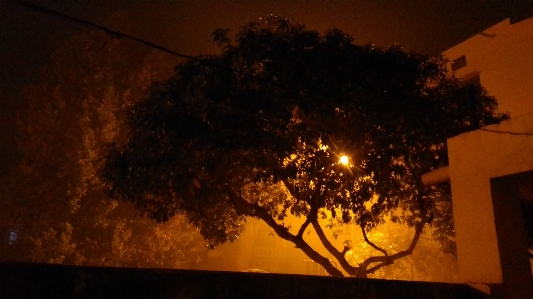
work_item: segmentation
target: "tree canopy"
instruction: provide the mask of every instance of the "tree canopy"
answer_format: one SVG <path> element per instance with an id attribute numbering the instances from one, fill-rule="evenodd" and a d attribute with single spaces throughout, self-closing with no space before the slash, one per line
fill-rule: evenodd
<path id="1" fill-rule="evenodd" d="M 304 232 L 312 227 L 324 246 L 347 274 L 361 277 L 412 253 L 426 223 L 440 224 L 440 238 L 447 242 L 454 229 L 450 214 L 449 186 L 424 187 L 420 175 L 447 165 L 446 139 L 477 127 L 499 122 L 506 116 L 496 114 L 497 102 L 480 86 L 464 86 L 447 71 L 445 58 L 405 52 L 397 45 L 386 48 L 355 45 L 351 37 L 335 28 L 323 35 L 287 18 L 269 16 L 243 26 L 232 41 L 227 30 L 219 29 L 212 35 L 221 48 L 221 54 L 201 57 L 201 61 L 190 61 L 176 66 L 174 75 L 165 81 L 154 83 L 144 99 L 128 110 L 129 139 L 125 144 L 110 144 L 102 174 L 112 197 L 130 201 L 147 216 L 163 222 L 182 211 L 212 245 L 236 239 L 243 230 L 246 216 L 259 218 L 272 227 L 278 236 L 293 243 L 332 275 L 341 276 L 342 272 L 306 242 Z M 345 254 L 351 247 L 338 248 L 331 243 L 323 228 L 325 219 L 332 224 L 352 223 L 359 226 L 366 242 L 381 253 L 353 266 L 346 259 Z M 406 250 L 391 254 L 368 239 L 367 233 L 387 221 L 398 222 L 415 228 L 415 235 Z M 302 219 L 301 227 L 289 227 L 283 222 L 289 213 Z M 345 155 L 348 161 L 339 161 Z"/>
<path id="2" fill-rule="evenodd" d="M 17 113 L 17 149 L 20 157 L 10 176 L 10 182 L 0 187 L 0 227 L 3 233 L 7 230 L 14 230 L 18 236 L 11 246 L 0 246 L 0 260 L 11 259 L 27 261 L 104 266 L 187 268 L 196 263 L 206 252 L 205 243 L 195 229 L 188 224 L 183 217 L 176 217 L 164 225 L 157 224 L 154 220 L 140 217 L 131 204 L 124 202 L 110 202 L 106 197 L 96 172 L 102 146 L 109 142 L 121 140 L 124 113 L 122 109 L 141 97 L 144 91 L 163 69 L 161 57 L 122 41 L 109 39 L 105 34 L 92 31 L 82 33 L 60 44 L 52 55 L 52 61 L 43 73 L 36 76 L 38 82 L 23 88 L 20 98 L 28 106 Z"/>

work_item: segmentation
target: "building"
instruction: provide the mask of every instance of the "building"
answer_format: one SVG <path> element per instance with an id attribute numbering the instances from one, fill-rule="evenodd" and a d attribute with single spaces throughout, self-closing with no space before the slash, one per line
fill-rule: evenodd
<path id="1" fill-rule="evenodd" d="M 447 50 L 442 54 L 451 60 L 451 69 L 455 71 L 457 77 L 470 82 L 480 81 L 490 94 L 496 97 L 500 105 L 500 112 L 509 112 L 512 118 L 516 118 L 521 115 L 533 112 L 533 17 L 511 25 L 510 19 L 505 20 L 485 30 L 457 45 Z"/>
<path id="2" fill-rule="evenodd" d="M 489 126 L 448 139 L 449 167 L 425 175 L 425 183 L 429 184 L 447 180 L 451 181 L 458 256 L 460 282 L 473 284 L 488 292 L 498 292 L 502 298 L 533 298 L 533 285 L 522 214 L 521 202 L 533 200 L 533 17 L 514 24 L 506 20 L 491 27 L 444 52 L 451 61 L 450 67 L 461 80 L 471 83 L 480 82 L 500 103 L 500 112 L 509 112 L 511 119 L 496 125 Z"/>

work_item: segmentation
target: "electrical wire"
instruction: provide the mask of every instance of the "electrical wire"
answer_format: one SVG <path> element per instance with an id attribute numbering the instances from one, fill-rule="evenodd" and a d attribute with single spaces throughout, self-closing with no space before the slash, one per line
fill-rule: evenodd
<path id="1" fill-rule="evenodd" d="M 119 38 L 125 38 L 133 40 L 164 52 L 180 57 L 200 62 L 204 62 L 206 61 L 192 56 L 179 53 L 169 49 L 135 37 L 109 28 L 105 26 L 96 24 L 91 22 L 74 17 L 60 12 L 43 7 L 38 5 L 28 3 L 18 0 L 14 0 L 21 5 L 35 10 L 39 12 L 43 12 L 72 22 L 77 23 L 96 29 L 103 31 L 108 34 L 114 37 Z"/>
<path id="2" fill-rule="evenodd" d="M 104 26 L 104 23 L 93 13 L 85 6 L 81 3 L 81 0 L 71 0 L 74 2 L 83 10 L 89 15 L 100 25 Z"/>
<path id="3" fill-rule="evenodd" d="M 533 136 L 533 133 L 525 132 L 519 132 L 507 131 L 503 131 L 488 129 L 480 128 L 479 130 L 492 133 L 506 134 L 510 135 L 523 136 Z"/>
<path id="4" fill-rule="evenodd" d="M 40 12 L 49 14 L 59 18 L 67 20 L 71 22 L 81 24 L 85 26 L 103 31 L 109 35 L 116 38 L 124 38 L 129 39 L 166 53 L 179 57 L 195 61 L 204 65 L 211 66 L 229 71 L 239 75 L 275 86 L 283 88 L 288 88 L 274 81 L 252 75 L 212 62 L 208 60 L 180 53 L 154 43 L 108 28 L 108 27 L 84 20 L 50 9 L 37 5 L 18 0 L 13 0 L 17 3 L 23 6 Z"/>

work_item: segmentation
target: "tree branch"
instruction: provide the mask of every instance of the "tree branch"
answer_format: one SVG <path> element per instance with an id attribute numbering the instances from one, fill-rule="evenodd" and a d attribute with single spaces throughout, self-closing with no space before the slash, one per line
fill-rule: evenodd
<path id="1" fill-rule="evenodd" d="M 320 175 L 317 179 L 316 188 L 312 198 L 317 205 L 318 205 L 319 201 L 320 193 L 322 185 L 322 180 L 323 182 L 326 175 L 326 169 L 324 169 L 320 174 Z"/>
<path id="2" fill-rule="evenodd" d="M 312 206 L 310 212 L 307 216 L 305 221 L 300 228 L 297 234 L 297 237 L 302 238 L 303 238 L 303 234 L 305 231 L 305 230 L 309 225 L 312 221 L 317 219 L 318 209 L 319 208 L 313 207 Z"/>
<path id="3" fill-rule="evenodd" d="M 342 252 L 336 249 L 331 243 L 326 236 L 317 220 L 311 222 L 320 240 L 323 245 L 333 256 L 339 262 L 341 266 L 348 274 L 353 275 L 357 275 L 358 267 L 353 266 L 348 263 L 344 256 L 345 252 Z"/>
<path id="4" fill-rule="evenodd" d="M 226 189 L 225 192 L 231 202 L 239 213 L 250 216 L 258 217 L 273 229 L 280 238 L 291 242 L 299 248 L 311 259 L 319 264 L 331 275 L 337 277 L 342 277 L 344 276 L 341 271 L 334 267 L 328 259 L 317 252 L 304 241 L 303 238 L 299 238 L 289 232 L 287 228 L 277 223 L 268 212 L 268 211 L 259 205 L 250 203 L 237 195 L 232 190 Z"/>
<path id="5" fill-rule="evenodd" d="M 388 253 L 383 249 L 379 247 L 368 239 L 365 229 L 363 225 L 359 226 L 361 227 L 362 232 L 365 242 L 369 244 L 372 247 L 378 251 L 382 252 L 386 257 L 388 257 Z"/>
<path id="6" fill-rule="evenodd" d="M 316 219 L 318 212 L 318 208 L 313 208 L 312 206 L 309 213 L 307 216 L 305 221 L 300 228 L 296 236 L 300 238 L 303 238 L 303 234 L 313 219 Z M 293 187 L 288 181 L 287 179 L 282 179 L 282 182 L 289 192 L 295 199 L 300 200 L 299 196 L 300 196 Z"/>
<path id="7" fill-rule="evenodd" d="M 326 249 L 336 258 L 337 258 L 342 255 L 342 252 L 336 249 L 327 238 L 320 225 L 317 220 L 312 222 L 312 223 L 315 230 L 320 240 L 323 244 Z"/>
<path id="8" fill-rule="evenodd" d="M 289 192 L 291 196 L 298 200 L 301 200 L 299 192 L 296 192 L 296 191 L 293 187 L 288 181 L 288 180 L 284 178 L 284 179 L 281 180 Z"/>
<path id="9" fill-rule="evenodd" d="M 427 222 L 427 217 L 425 213 L 421 221 L 415 225 L 415 234 L 408 248 L 395 254 L 388 256 L 375 257 L 371 257 L 365 260 L 360 266 L 364 271 L 365 274 L 370 274 L 385 266 L 389 265 L 396 260 L 407 256 L 412 254 L 416 246 L 416 245 L 420 238 L 422 231 L 424 227 Z M 371 263 L 381 263 L 376 266 L 366 270 Z"/>

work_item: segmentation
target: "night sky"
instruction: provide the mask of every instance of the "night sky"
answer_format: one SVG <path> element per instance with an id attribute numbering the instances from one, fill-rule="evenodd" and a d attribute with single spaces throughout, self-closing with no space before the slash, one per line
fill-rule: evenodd
<path id="1" fill-rule="evenodd" d="M 68 0 L 27 0 L 30 2 L 96 23 L 101 22 L 112 29 L 142 38 L 188 55 L 215 53 L 216 49 L 211 40 L 211 34 L 215 28 L 232 28 L 234 32 L 245 23 L 271 13 L 290 17 L 312 29 L 323 32 L 332 27 L 337 27 L 351 35 L 358 44 L 372 43 L 383 46 L 399 43 L 407 50 L 425 51 L 432 54 L 439 53 L 497 23 L 509 17 L 512 22 L 533 15 L 533 0 L 514 1 L 482 0 L 344 0 L 319 1 L 283 0 Z M 47 65 L 49 55 L 58 42 L 72 37 L 85 28 L 21 6 L 12 0 L 0 0 L 0 127 L 0 179 L 5 178 L 14 162 L 16 154 L 13 149 L 13 123 L 17 110 L 25 104 L 17 102 L 17 92 L 21 86 L 34 82 L 36 72 Z"/>

